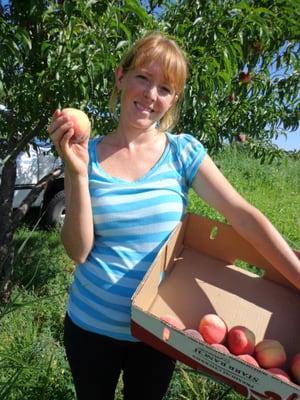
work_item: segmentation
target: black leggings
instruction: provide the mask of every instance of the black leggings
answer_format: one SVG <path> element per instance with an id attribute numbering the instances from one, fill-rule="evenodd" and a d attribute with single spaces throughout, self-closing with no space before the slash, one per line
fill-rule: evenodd
<path id="1" fill-rule="evenodd" d="M 124 395 L 124 400 L 161 400 L 168 388 L 175 366 L 175 361 L 145 344 L 140 342 L 122 341 L 83 330 L 72 322 L 67 314 L 64 325 L 64 343 L 73 378 L 78 400 L 114 400 L 115 390 L 121 371 L 123 371 Z"/>

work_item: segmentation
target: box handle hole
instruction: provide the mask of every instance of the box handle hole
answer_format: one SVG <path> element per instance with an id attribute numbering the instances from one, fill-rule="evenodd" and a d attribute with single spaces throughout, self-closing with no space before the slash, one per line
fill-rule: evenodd
<path id="1" fill-rule="evenodd" d="M 165 342 L 166 342 L 170 339 L 170 335 L 171 333 L 170 329 L 165 327 L 163 330 L 163 334 L 162 336 L 164 337 L 162 337 Z"/>
<path id="2" fill-rule="evenodd" d="M 209 236 L 211 240 L 215 240 L 215 239 L 217 236 L 218 232 L 218 228 L 215 226 L 213 227 L 212 228 L 210 234 L 210 236 Z"/>

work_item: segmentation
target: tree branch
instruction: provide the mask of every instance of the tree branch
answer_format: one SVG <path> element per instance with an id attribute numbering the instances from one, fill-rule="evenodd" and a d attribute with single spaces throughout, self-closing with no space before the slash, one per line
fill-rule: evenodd
<path id="1" fill-rule="evenodd" d="M 12 228 L 13 232 L 16 230 L 19 224 L 22 219 L 26 214 L 31 206 L 38 197 L 42 190 L 46 188 L 48 184 L 58 177 L 62 174 L 64 169 L 63 167 L 59 167 L 41 179 L 26 197 L 18 208 L 14 210 L 13 214 L 12 223 Z"/>
<path id="2" fill-rule="evenodd" d="M 48 121 L 48 117 L 47 116 L 43 116 L 39 121 L 37 125 L 33 130 L 26 134 L 14 145 L 12 149 L 9 149 L 9 153 L 4 159 L 4 165 L 10 160 L 16 159 L 18 155 L 24 148 L 33 137 L 37 136 L 40 132 L 45 126 Z"/>

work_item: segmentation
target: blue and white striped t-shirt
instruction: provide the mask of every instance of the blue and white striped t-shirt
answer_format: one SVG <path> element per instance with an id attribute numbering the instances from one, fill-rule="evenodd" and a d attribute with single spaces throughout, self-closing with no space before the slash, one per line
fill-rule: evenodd
<path id="1" fill-rule="evenodd" d="M 91 140 L 89 144 L 90 163 L 89 168 L 89 184 L 94 222 L 95 242 L 92 250 L 85 262 L 77 266 L 70 290 L 68 305 L 68 314 L 75 324 L 86 330 L 122 340 L 136 341 L 130 332 L 131 297 L 157 254 L 177 224 L 183 218 L 187 204 L 188 190 L 199 167 L 206 153 L 201 143 L 189 134 L 174 135 L 166 132 L 168 141 L 164 152 L 159 160 L 144 176 L 133 182 L 111 176 L 102 169 L 97 160 L 96 146 L 104 136 Z"/>

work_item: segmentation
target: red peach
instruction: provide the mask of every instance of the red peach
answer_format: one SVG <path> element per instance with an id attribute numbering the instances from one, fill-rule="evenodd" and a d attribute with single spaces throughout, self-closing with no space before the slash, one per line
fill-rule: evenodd
<path id="1" fill-rule="evenodd" d="M 221 352 L 225 354 L 230 354 L 230 352 L 226 346 L 220 343 L 215 343 L 211 344 L 211 346 L 212 347 Z"/>
<path id="2" fill-rule="evenodd" d="M 91 125 L 88 116 L 82 111 L 78 109 L 72 108 L 64 108 L 62 111 L 63 115 L 69 117 L 71 122 L 73 122 L 74 136 L 74 142 L 79 143 L 87 139 L 90 135 L 91 129 Z"/>
<path id="3" fill-rule="evenodd" d="M 242 143 L 246 142 L 247 140 L 247 135 L 245 134 L 239 134 L 238 137 L 238 141 Z"/>
<path id="4" fill-rule="evenodd" d="M 198 330 L 192 329 L 186 329 L 184 332 L 186 335 L 190 337 L 200 341 L 204 341 L 204 340 L 202 336 Z"/>
<path id="5" fill-rule="evenodd" d="M 231 328 L 228 332 L 227 339 L 228 347 L 231 353 L 236 355 L 245 354 L 253 354 L 255 345 L 255 334 L 251 330 L 246 327 L 241 325 L 238 325 Z"/>
<path id="6" fill-rule="evenodd" d="M 253 48 L 255 49 L 257 53 L 261 53 L 263 49 L 263 46 L 261 41 L 260 40 L 256 40 L 253 44 Z"/>
<path id="7" fill-rule="evenodd" d="M 237 101 L 236 100 L 236 95 L 237 94 L 234 93 L 230 94 L 229 99 L 231 102 Z"/>
<path id="8" fill-rule="evenodd" d="M 241 354 L 237 356 L 237 357 L 250 364 L 256 367 L 259 367 L 259 365 L 257 361 L 256 361 L 254 357 L 249 354 Z"/>
<path id="9" fill-rule="evenodd" d="M 268 372 L 269 372 L 280 379 L 286 382 L 291 382 L 289 375 L 283 370 L 279 368 L 270 368 L 265 370 Z"/>
<path id="10" fill-rule="evenodd" d="M 294 379 L 296 383 L 300 384 L 300 352 L 298 353 L 296 353 L 293 358 L 291 364 L 291 371 Z"/>
<path id="11" fill-rule="evenodd" d="M 251 76 L 249 72 L 241 72 L 239 75 L 239 80 L 242 84 L 247 85 L 251 80 Z"/>
<path id="12" fill-rule="evenodd" d="M 183 330 L 185 327 L 183 323 L 179 320 L 179 318 L 173 316 L 168 314 L 168 315 L 161 316 L 160 319 L 161 320 L 180 330 Z"/>
<path id="13" fill-rule="evenodd" d="M 221 343 L 225 340 L 227 333 L 227 326 L 222 318 L 215 314 L 206 314 L 201 318 L 198 329 L 201 334 L 206 342 L 210 344 L 217 343 Z"/>
<path id="14" fill-rule="evenodd" d="M 255 357 L 261 367 L 266 368 L 280 368 L 285 364 L 286 360 L 286 353 L 284 348 L 280 342 L 276 340 L 269 339 L 265 339 L 256 344 L 254 352 L 255 352 Z"/>

